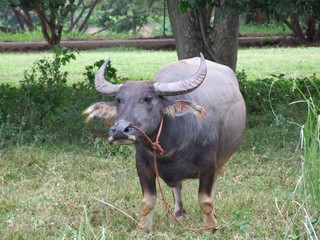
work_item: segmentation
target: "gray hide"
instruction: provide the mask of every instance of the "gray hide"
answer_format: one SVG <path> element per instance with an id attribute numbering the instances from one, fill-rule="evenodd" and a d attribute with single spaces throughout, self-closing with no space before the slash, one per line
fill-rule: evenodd
<path id="1" fill-rule="evenodd" d="M 162 113 L 164 117 L 164 124 L 160 139 L 160 144 L 166 152 L 162 155 L 157 154 L 159 175 L 172 190 L 174 197 L 174 211 L 177 217 L 182 217 L 185 212 L 181 197 L 182 180 L 189 178 L 199 178 L 198 200 L 204 216 L 204 225 L 213 229 L 218 227 L 213 208 L 213 188 L 218 170 L 222 167 L 235 151 L 241 142 L 245 126 L 245 105 L 234 72 L 228 67 L 206 60 L 201 66 L 199 71 L 200 58 L 196 58 L 181 60 L 165 66 L 159 72 L 153 81 L 127 82 L 122 85 L 116 85 L 109 86 L 107 82 L 98 80 L 97 89 L 104 94 L 111 88 L 111 95 L 116 95 L 116 103 L 98 103 L 88 108 L 84 113 L 89 115 L 88 120 L 95 116 L 101 117 L 110 120 L 113 116 L 116 121 L 110 129 L 109 142 L 114 143 L 134 143 L 136 147 L 136 164 L 143 195 L 139 226 L 143 231 L 148 232 L 152 231 L 152 217 L 156 202 L 156 196 L 155 175 L 153 163 L 153 154 L 150 146 L 130 124 L 134 124 L 143 130 L 154 140 L 157 133 Z M 159 83 L 172 83 L 181 81 L 182 85 L 192 85 L 185 95 L 180 91 L 177 96 L 174 92 L 160 91 Z M 182 100 L 192 104 L 183 111 L 171 110 L 169 106 Z M 184 84 L 183 80 L 198 72 L 196 83 L 185 81 L 189 84 Z M 201 107 L 205 109 L 206 115 L 196 114 Z"/>

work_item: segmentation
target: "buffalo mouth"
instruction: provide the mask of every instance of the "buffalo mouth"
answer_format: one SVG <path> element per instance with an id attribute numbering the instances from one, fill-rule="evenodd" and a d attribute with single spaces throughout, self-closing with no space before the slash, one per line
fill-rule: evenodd
<path id="1" fill-rule="evenodd" d="M 119 145 L 131 145 L 136 143 L 136 137 L 133 135 L 126 135 L 122 134 L 122 136 L 117 136 L 117 134 L 114 135 L 109 137 L 108 140 L 110 144 Z"/>
<path id="2" fill-rule="evenodd" d="M 123 145 L 134 144 L 136 141 L 136 137 L 134 134 L 135 130 L 131 127 L 131 123 L 128 121 L 124 119 L 119 119 L 109 130 L 109 136 L 108 140 L 110 144 L 116 144 Z"/>

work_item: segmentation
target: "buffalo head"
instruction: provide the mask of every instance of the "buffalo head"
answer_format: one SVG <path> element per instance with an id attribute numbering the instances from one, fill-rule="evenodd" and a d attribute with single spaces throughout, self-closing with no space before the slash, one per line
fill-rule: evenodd
<path id="1" fill-rule="evenodd" d="M 113 84 L 107 81 L 104 77 L 104 71 L 108 64 L 109 58 L 100 68 L 95 79 L 95 87 L 98 92 L 104 95 L 111 96 L 115 96 L 114 102 L 101 102 L 92 105 L 83 112 L 87 117 L 86 122 L 90 121 L 94 116 L 104 118 L 109 123 L 114 123 L 110 128 L 108 142 L 116 144 L 132 144 L 139 140 L 140 134 L 131 126 L 134 125 L 140 128 L 148 135 L 152 137 L 156 132 L 159 126 L 162 115 L 166 114 L 172 117 L 184 115 L 186 113 L 190 112 L 204 114 L 205 112 L 203 108 L 192 102 L 184 100 L 169 100 L 168 96 L 174 96 L 188 93 L 196 89 L 205 79 L 207 70 L 205 60 L 201 53 L 201 62 L 199 68 L 195 74 L 185 79 L 179 81 L 167 83 L 150 81 L 128 81 L 122 84 Z"/>

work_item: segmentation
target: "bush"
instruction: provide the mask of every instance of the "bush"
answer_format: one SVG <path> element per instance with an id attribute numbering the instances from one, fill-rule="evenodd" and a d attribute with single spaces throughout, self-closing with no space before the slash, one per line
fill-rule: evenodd
<path id="1" fill-rule="evenodd" d="M 241 92 L 244 98 L 246 105 L 249 123 L 254 125 L 259 124 L 256 119 L 265 123 L 270 123 L 276 120 L 285 119 L 291 121 L 300 121 L 306 114 L 306 110 L 297 105 L 290 104 L 302 98 L 300 91 L 304 94 L 309 95 L 316 95 L 317 91 L 316 86 L 320 86 L 320 79 L 314 75 L 310 77 L 298 78 L 285 78 L 284 74 L 277 75 L 273 75 L 269 78 L 257 79 L 253 81 L 248 80 L 246 73 L 244 71 L 236 73 L 239 83 Z"/>
<path id="2" fill-rule="evenodd" d="M 8 84 L 0 84 L 0 146 L 10 143 L 21 143 L 33 141 L 66 141 L 70 142 L 89 141 L 94 142 L 97 136 L 103 136 L 105 133 L 102 123 L 98 121 L 85 127 L 81 113 L 84 109 L 94 102 L 103 100 L 103 96 L 96 94 L 94 87 L 94 72 L 103 64 L 103 60 L 98 61 L 91 66 L 86 66 L 85 81 L 70 85 L 67 84 L 68 72 L 61 72 L 61 66 L 66 64 L 76 58 L 76 53 L 70 49 L 64 48 L 55 48 L 53 51 L 53 59 L 46 58 L 36 61 L 33 65 L 31 69 L 26 71 L 23 79 L 20 83 L 19 87 L 12 86 Z M 124 80 L 117 78 L 115 69 L 109 64 L 106 71 L 106 77 L 114 82 L 120 82 Z"/>
<path id="3" fill-rule="evenodd" d="M 18 87 L 7 84 L 0 84 L 0 146 L 12 143 L 22 143 L 36 141 L 64 141 L 76 143 L 92 143 L 100 154 L 110 154 L 109 150 L 104 151 L 103 141 L 99 139 L 105 139 L 107 132 L 101 120 L 94 120 L 86 126 L 83 122 L 84 118 L 81 114 L 83 110 L 94 102 L 109 100 L 97 93 L 94 88 L 95 73 L 105 60 L 100 60 L 85 68 L 85 80 L 72 85 L 68 85 L 68 72 L 61 72 L 61 66 L 67 64 L 76 58 L 76 52 L 63 48 L 54 48 L 53 58 L 46 58 L 36 61 L 30 70 L 26 71 L 23 79 Z M 297 104 L 288 105 L 294 101 L 299 100 L 301 95 L 296 89 L 298 87 L 304 93 L 311 94 L 316 91 L 315 86 L 320 86 L 320 79 L 314 75 L 309 78 L 288 79 L 281 75 L 249 81 L 244 71 L 236 73 L 240 84 L 240 89 L 246 102 L 249 127 L 262 124 L 266 126 L 275 125 L 278 130 L 281 125 L 281 134 L 287 136 L 290 129 L 289 122 L 304 119 L 306 111 Z M 105 77 L 114 83 L 120 83 L 126 80 L 117 77 L 116 70 L 110 63 L 105 71 Z"/>

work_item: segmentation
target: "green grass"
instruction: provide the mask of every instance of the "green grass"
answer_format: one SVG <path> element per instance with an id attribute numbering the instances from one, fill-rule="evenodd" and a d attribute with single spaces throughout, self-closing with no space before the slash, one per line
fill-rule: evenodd
<path id="1" fill-rule="evenodd" d="M 39 41 L 43 41 L 44 39 L 41 31 L 40 30 L 38 31 L 34 31 L 30 32 L 28 31 L 24 33 L 8 33 L 0 32 L 0 42 L 26 42 Z"/>
<path id="2" fill-rule="evenodd" d="M 135 231 L 136 222 L 127 216 L 137 219 L 141 200 L 140 188 L 136 174 L 133 155 L 126 159 L 122 155 L 105 158 L 97 157 L 91 149 L 82 149 L 76 146 L 65 146 L 44 145 L 40 146 L 25 146 L 13 147 L 0 152 L 1 197 L 0 202 L 0 229 L 3 239 L 70 239 L 82 232 L 83 236 L 88 237 L 88 224 L 92 236 L 98 236 L 104 229 L 105 235 L 108 239 L 127 239 L 142 236 Z M 248 239 L 276 238 L 282 235 L 285 224 L 280 218 L 275 206 L 275 198 L 281 206 L 291 192 L 298 177 L 296 165 L 300 162 L 292 158 L 292 154 L 281 150 L 258 153 L 251 149 L 241 149 L 227 165 L 227 171 L 218 178 L 215 195 L 216 212 L 220 225 L 220 230 L 214 235 L 214 239 L 231 239 L 235 238 Z M 154 221 L 155 239 L 211 239 L 211 235 L 203 233 L 194 233 L 183 230 L 178 227 L 167 212 L 159 196 Z M 197 180 L 185 181 L 183 195 L 188 214 L 184 221 L 187 226 L 200 227 L 202 223 L 202 214 L 197 202 Z M 169 188 L 165 187 L 165 195 L 172 204 L 172 195 Z"/>
<path id="3" fill-rule="evenodd" d="M 247 36 L 260 36 L 278 35 L 291 34 L 292 32 L 285 25 L 277 24 L 253 24 L 240 24 L 240 34 Z M 134 37 L 125 32 L 121 33 L 116 33 L 105 31 L 98 34 L 80 33 L 76 31 L 71 31 L 73 32 L 67 34 L 63 33 L 62 40 L 77 39 L 81 39 L 85 40 L 92 39 L 126 39 Z M 8 41 L 13 42 L 25 42 L 40 41 L 44 41 L 43 36 L 39 26 L 39 30 L 31 31 L 27 31 L 23 33 L 6 33 L 0 32 L 0 42 L 4 42 Z M 156 23 L 156 27 L 153 29 L 152 36 L 162 36 L 163 32 L 162 27 L 162 20 L 160 23 Z M 169 22 L 169 17 L 166 18 L 167 28 L 166 35 L 172 35 L 171 26 L 168 26 Z M 155 20 L 149 19 L 150 23 Z M 135 37 L 140 37 L 140 33 Z"/>
<path id="4" fill-rule="evenodd" d="M 101 49 L 93 51 L 82 51 L 77 55 L 77 59 L 66 66 L 63 70 L 67 70 L 69 73 L 69 78 L 71 82 L 79 81 L 84 79 L 83 73 L 85 72 L 85 66 L 90 65 L 99 60 L 103 59 L 110 58 L 113 66 L 118 70 L 117 74 L 122 77 L 126 77 L 135 80 L 148 80 L 152 79 L 163 65 L 171 62 L 177 60 L 177 56 L 175 52 L 171 51 L 153 51 L 139 50 L 128 48 L 114 48 L 110 49 Z M 0 53 L 0 83 L 7 82 L 12 82 L 16 83 L 23 79 L 23 74 L 25 70 L 31 67 L 33 62 L 46 56 L 51 57 L 53 53 L 49 52 L 28 52 L 26 53 Z"/>
<path id="5" fill-rule="evenodd" d="M 237 71 L 245 70 L 250 78 L 270 76 L 272 74 L 285 74 L 289 77 L 300 76 L 309 76 L 315 73 L 319 76 L 320 72 L 319 68 L 320 64 L 320 47 L 299 47 L 295 48 L 268 48 L 262 49 L 258 48 L 240 49 L 238 53 L 238 64 Z M 91 51 L 81 51 L 76 60 L 71 62 L 65 69 L 69 72 L 71 82 L 83 80 L 84 78 L 85 66 L 92 65 L 95 61 L 109 57 L 111 58 L 114 67 L 118 70 L 117 75 L 135 80 L 145 79 L 149 80 L 153 78 L 162 66 L 178 59 L 175 51 L 152 51 L 123 48 L 113 48 L 111 49 L 102 49 Z M 46 56 L 52 56 L 52 52 L 27 52 L 25 53 L 0 53 L 0 83 L 9 82 L 16 83 L 23 79 L 23 74 L 26 69 L 30 68 L 33 62 Z"/>
<path id="6" fill-rule="evenodd" d="M 240 24 L 240 29 L 239 31 L 241 35 L 250 36 L 266 36 L 279 35 L 283 35 L 292 34 L 292 32 L 287 26 L 279 24 L 255 24 L 249 23 L 251 24 Z"/>
<path id="7" fill-rule="evenodd" d="M 314 73 L 318 76 L 320 76 L 320 47 L 310 47 L 284 48 L 260 48 L 240 49 L 238 52 L 238 57 L 237 70 L 239 71 L 243 69 L 247 72 L 249 77 L 253 78 L 270 76 L 272 74 L 284 74 L 288 77 L 305 76 L 309 76 Z"/>
<path id="8" fill-rule="evenodd" d="M 41 30 L 38 30 L 34 31 L 27 31 L 23 33 L 8 33 L 0 32 L 0 42 L 28 42 L 45 41 L 42 34 Z M 93 35 L 88 33 L 80 33 L 76 31 L 72 31 L 71 33 L 67 34 L 63 34 L 62 39 L 62 41 L 77 39 L 88 40 L 88 39 L 92 40 L 99 39 L 126 39 L 130 38 L 129 34 L 127 33 L 119 33 L 121 34 L 103 32 L 96 34 Z"/>

